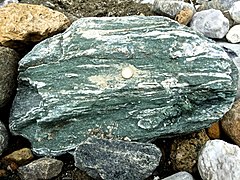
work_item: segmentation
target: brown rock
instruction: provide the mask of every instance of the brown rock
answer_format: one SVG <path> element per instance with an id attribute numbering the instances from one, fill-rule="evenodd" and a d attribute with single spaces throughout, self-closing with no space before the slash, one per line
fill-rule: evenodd
<path id="1" fill-rule="evenodd" d="M 190 173 L 198 171 L 196 165 L 198 157 L 198 153 L 203 145 L 209 140 L 209 139 L 204 129 L 198 133 L 194 133 L 186 136 L 179 137 L 174 140 L 172 145 L 171 148 L 171 152 L 170 156 L 171 160 L 174 170 L 179 171 L 186 171 Z"/>
<path id="2" fill-rule="evenodd" d="M 224 116 L 221 121 L 221 124 L 224 131 L 239 147 L 240 145 L 240 100 L 239 100 L 235 102 L 233 106 Z"/>
<path id="3" fill-rule="evenodd" d="M 7 176 L 7 171 L 3 169 L 0 169 L 0 178 L 6 176 Z"/>
<path id="4" fill-rule="evenodd" d="M 34 5 L 18 3 L 12 3 L 0 9 L 0 44 L 13 48 L 17 49 L 24 45 L 28 45 L 32 43 L 36 43 L 46 38 L 64 30 L 70 25 L 70 22 L 66 16 L 60 12 L 54 11 L 46 7 L 38 5 Z"/>
<path id="5" fill-rule="evenodd" d="M 40 159 L 33 161 L 30 163 L 26 165 L 19 167 L 18 172 L 21 178 L 21 179 L 32 180 L 46 179 L 50 179 L 56 176 L 62 171 L 63 163 L 62 161 L 56 159 L 50 158 L 40 158 Z"/>
<path id="6" fill-rule="evenodd" d="M 3 160 L 10 162 L 13 162 L 20 166 L 26 164 L 32 160 L 34 158 L 32 153 L 30 149 L 28 148 L 25 148 L 15 151 L 12 153 L 4 157 Z"/>
<path id="7" fill-rule="evenodd" d="M 220 139 L 220 127 L 219 122 L 216 122 L 212 124 L 207 130 L 207 135 L 208 135 L 210 139 Z"/>
<path id="8" fill-rule="evenodd" d="M 188 8 L 182 10 L 179 12 L 180 13 L 176 15 L 175 20 L 179 22 L 181 24 L 187 25 L 191 20 L 193 16 L 193 14 L 194 14 L 192 10 Z"/>

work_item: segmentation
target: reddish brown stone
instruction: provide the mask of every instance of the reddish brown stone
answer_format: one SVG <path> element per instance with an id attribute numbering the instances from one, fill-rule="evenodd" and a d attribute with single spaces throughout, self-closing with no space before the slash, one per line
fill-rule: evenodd
<path id="1" fill-rule="evenodd" d="M 224 131 L 239 147 L 240 145 L 240 100 L 239 100 L 235 102 L 233 106 L 224 116 L 221 121 L 221 124 Z"/>
<path id="2" fill-rule="evenodd" d="M 207 135 L 208 135 L 210 139 L 220 139 L 220 133 L 221 135 L 219 122 L 216 122 L 212 124 L 207 130 Z"/>

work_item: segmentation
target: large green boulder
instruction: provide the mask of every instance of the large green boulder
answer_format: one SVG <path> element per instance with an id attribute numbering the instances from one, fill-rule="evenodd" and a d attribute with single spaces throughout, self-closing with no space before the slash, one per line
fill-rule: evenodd
<path id="1" fill-rule="evenodd" d="M 167 18 L 161 17 L 148 17 L 137 16 L 133 17 L 105 18 L 82 18 L 75 22 L 63 33 L 45 40 L 34 47 L 19 63 L 18 90 L 12 108 L 10 119 L 10 130 L 15 134 L 21 135 L 29 139 L 35 153 L 45 155 L 57 155 L 73 149 L 80 143 L 90 136 L 95 136 L 103 138 L 123 139 L 144 142 L 160 137 L 167 137 L 199 130 L 208 126 L 222 117 L 225 112 L 229 110 L 235 98 L 238 72 L 233 62 L 220 47 L 200 34 Z"/>

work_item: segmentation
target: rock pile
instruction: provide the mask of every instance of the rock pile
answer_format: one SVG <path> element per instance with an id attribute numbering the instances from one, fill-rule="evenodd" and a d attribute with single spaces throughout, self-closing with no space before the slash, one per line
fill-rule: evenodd
<path id="1" fill-rule="evenodd" d="M 240 90 L 238 86 L 238 70 L 240 66 L 240 0 L 198 0 L 194 1 L 182 0 L 134 0 L 120 1 L 90 0 L 86 1 L 62 0 L 57 1 L 25 0 L 6 0 L 0 2 L 0 113 L 4 113 L 0 118 L 0 179 L 99 179 L 175 179 L 226 179 L 239 180 L 240 148 L 239 104 Z M 32 145 L 20 144 L 18 134 L 29 140 Z M 81 18 L 90 16 L 109 16 L 104 18 Z M 74 155 L 64 159 L 67 152 Z M 40 155 L 48 156 L 42 159 Z"/>

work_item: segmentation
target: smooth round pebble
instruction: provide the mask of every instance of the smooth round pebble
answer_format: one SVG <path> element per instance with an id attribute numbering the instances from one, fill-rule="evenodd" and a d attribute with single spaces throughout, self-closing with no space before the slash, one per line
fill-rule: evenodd
<path id="1" fill-rule="evenodd" d="M 240 41 L 240 25 L 236 25 L 232 27 L 229 31 L 226 36 L 227 40 L 232 43 L 239 43 Z"/>

